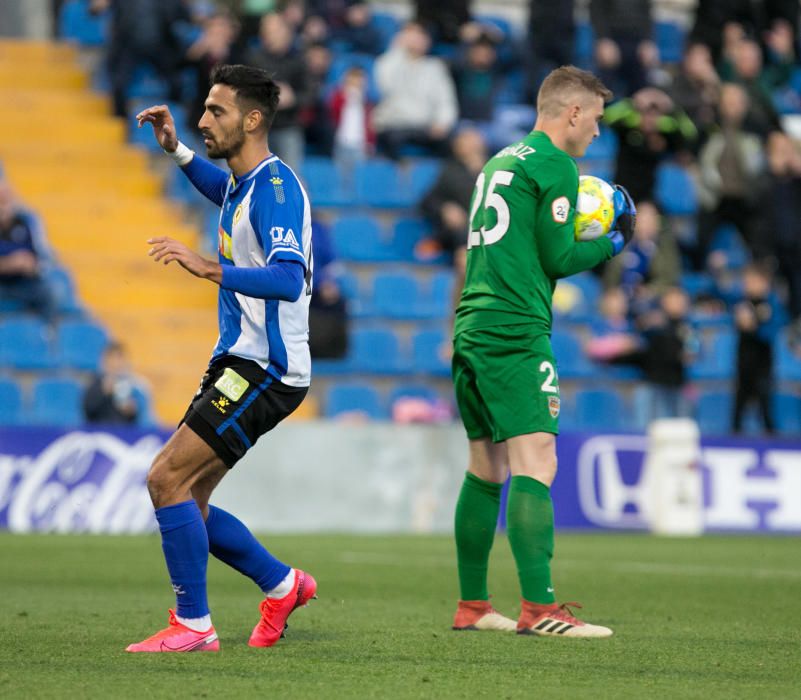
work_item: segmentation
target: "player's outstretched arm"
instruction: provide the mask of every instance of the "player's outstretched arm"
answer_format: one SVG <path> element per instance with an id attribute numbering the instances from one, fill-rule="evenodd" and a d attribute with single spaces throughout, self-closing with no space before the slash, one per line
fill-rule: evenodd
<path id="1" fill-rule="evenodd" d="M 164 151 L 176 162 L 197 190 L 218 206 L 222 205 L 228 181 L 228 176 L 225 171 L 208 161 L 199 157 L 178 139 L 174 119 L 167 105 L 157 105 L 141 111 L 136 117 L 139 128 L 148 123 L 152 126 L 155 138 Z"/>
<path id="2" fill-rule="evenodd" d="M 156 237 L 147 240 L 152 246 L 148 254 L 157 262 L 161 262 L 166 265 L 174 261 L 195 276 L 212 281 L 222 287 L 254 298 L 293 301 L 299 297 L 303 289 L 305 268 L 301 262 L 290 260 L 277 260 L 263 267 L 249 268 L 238 267 L 234 265 L 223 265 L 206 259 L 194 252 L 181 242 L 168 237 Z"/>

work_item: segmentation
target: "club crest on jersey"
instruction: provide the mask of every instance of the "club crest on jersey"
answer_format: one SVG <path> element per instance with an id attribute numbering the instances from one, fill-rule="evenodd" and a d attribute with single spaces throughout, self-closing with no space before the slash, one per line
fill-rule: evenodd
<path id="1" fill-rule="evenodd" d="M 236 208 L 234 212 L 233 219 L 233 224 L 236 225 L 241 218 L 243 211 L 243 205 L 240 203 Z"/>
<path id="2" fill-rule="evenodd" d="M 560 411 L 560 398 L 557 396 L 548 396 L 548 406 L 550 415 L 554 418 L 558 418 Z"/>
<path id="3" fill-rule="evenodd" d="M 551 205 L 552 211 L 552 217 L 555 222 L 562 224 L 567 222 L 570 209 L 570 204 L 568 198 L 565 196 L 561 196 L 554 200 Z"/>
<path id="4" fill-rule="evenodd" d="M 292 228 L 286 229 L 283 227 L 274 227 L 271 228 L 270 233 L 271 238 L 274 245 L 282 244 L 297 249 L 300 247 Z"/>

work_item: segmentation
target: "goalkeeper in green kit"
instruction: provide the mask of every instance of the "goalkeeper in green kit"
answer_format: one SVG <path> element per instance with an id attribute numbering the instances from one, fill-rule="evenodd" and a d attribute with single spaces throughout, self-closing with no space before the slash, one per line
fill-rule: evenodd
<path id="1" fill-rule="evenodd" d="M 560 405 L 558 376 L 550 342 L 552 322 L 552 296 L 556 280 L 592 268 L 619 253 L 632 236 L 636 211 L 626 190 L 615 187 L 615 221 L 609 234 L 591 241 L 574 240 L 574 216 L 578 187 L 578 170 L 573 158 L 582 156 L 599 131 L 598 124 L 611 93 L 594 74 L 566 65 L 548 74 L 537 95 L 537 122 L 527 138 L 505 148 L 488 161 L 477 180 L 471 204 L 465 284 L 456 310 L 452 372 L 458 406 L 469 440 L 469 465 L 456 508 L 455 522 L 460 598 L 453 626 L 456 630 L 496 630 L 561 637 L 608 637 L 612 630 L 583 622 L 555 600 L 550 571 L 554 534 L 553 511 L 550 490 L 557 468 L 555 441 Z M 522 594 L 522 609 L 517 622 L 498 613 L 490 606 L 487 585 L 488 562 L 499 512 L 502 486 L 511 472 L 507 517 L 508 537 L 516 563 Z"/>

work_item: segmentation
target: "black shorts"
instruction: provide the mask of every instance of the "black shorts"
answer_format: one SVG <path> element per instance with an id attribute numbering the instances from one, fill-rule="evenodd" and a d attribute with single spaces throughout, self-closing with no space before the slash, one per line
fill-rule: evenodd
<path id="1" fill-rule="evenodd" d="M 211 363 L 182 421 L 204 440 L 228 467 L 232 467 L 263 434 L 269 431 L 296 409 L 306 396 L 309 387 L 292 387 L 278 381 L 253 361 L 229 355 L 218 358 Z"/>

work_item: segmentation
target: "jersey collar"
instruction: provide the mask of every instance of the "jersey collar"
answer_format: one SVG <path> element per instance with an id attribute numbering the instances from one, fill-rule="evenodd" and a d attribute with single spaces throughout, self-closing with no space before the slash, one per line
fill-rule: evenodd
<path id="1" fill-rule="evenodd" d="M 278 156 L 272 154 L 263 160 L 256 166 L 253 169 L 242 176 L 237 180 L 232 172 L 230 175 L 229 182 L 231 190 L 235 190 L 239 185 L 251 179 L 261 171 L 265 166 L 274 161 L 278 160 Z"/>

